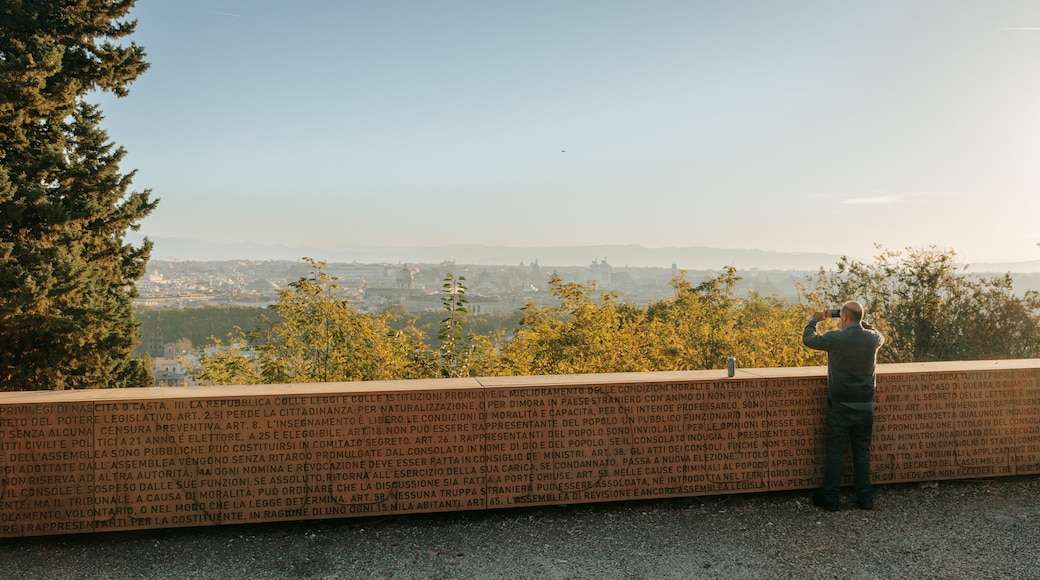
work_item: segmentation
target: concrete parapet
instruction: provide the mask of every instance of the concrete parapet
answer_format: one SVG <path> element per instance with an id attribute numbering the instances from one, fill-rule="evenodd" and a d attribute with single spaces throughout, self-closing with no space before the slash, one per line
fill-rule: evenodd
<path id="1" fill-rule="evenodd" d="M 0 393 L 0 537 L 399 514 L 815 488 L 822 474 L 826 368 L 739 369 L 733 379 L 718 371 L 486 378 L 383 382 Z M 1040 473 L 1040 359 L 880 365 L 873 457 L 873 479 L 878 484 Z"/>

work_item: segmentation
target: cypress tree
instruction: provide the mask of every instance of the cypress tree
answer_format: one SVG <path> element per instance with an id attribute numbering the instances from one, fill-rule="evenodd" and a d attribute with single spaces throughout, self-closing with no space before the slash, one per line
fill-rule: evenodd
<path id="1" fill-rule="evenodd" d="M 123 240 L 156 205 L 148 192 L 129 191 L 134 172 L 120 174 L 119 165 L 126 151 L 113 145 L 100 127 L 101 111 L 85 99 L 100 90 L 126 97 L 129 84 L 147 69 L 144 50 L 133 43 L 114 43 L 131 35 L 137 22 L 125 19 L 135 0 L 6 0 L 0 8 L 0 391 L 139 386 L 150 384 L 150 369 L 132 354 L 138 340 L 138 324 L 133 317 L 132 300 L 136 295 L 135 283 L 143 274 L 152 244 L 147 240 L 138 248 Z"/>

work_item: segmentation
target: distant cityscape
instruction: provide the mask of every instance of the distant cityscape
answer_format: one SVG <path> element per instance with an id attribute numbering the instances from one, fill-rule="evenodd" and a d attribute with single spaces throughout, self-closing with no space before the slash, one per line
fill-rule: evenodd
<path id="1" fill-rule="evenodd" d="M 335 278 L 343 293 L 359 311 L 378 312 L 392 306 L 403 305 L 412 313 L 440 309 L 444 277 L 449 273 L 464 277 L 471 309 L 475 313 L 518 309 L 529 299 L 543 301 L 549 298 L 548 278 L 554 274 L 567 282 L 594 283 L 598 292 L 612 291 L 627 303 L 643 305 L 673 294 L 669 282 L 681 273 L 680 267 L 662 268 L 615 267 L 605 258 L 593 258 L 585 267 L 542 267 L 537 260 L 512 266 L 469 265 L 446 262 L 435 264 L 384 264 L 328 263 L 323 270 Z M 139 295 L 136 305 L 160 308 L 187 308 L 211 305 L 267 306 L 277 301 L 279 292 L 309 273 L 309 265 L 303 261 L 247 261 L 191 262 L 151 260 L 145 275 L 137 284 Z M 751 291 L 790 298 L 797 298 L 797 283 L 809 275 L 809 271 L 769 271 L 753 269 L 739 272 L 738 295 Z M 686 271 L 686 279 L 695 284 L 718 274 L 719 270 Z"/>
<path id="2" fill-rule="evenodd" d="M 465 278 L 469 312 L 479 314 L 519 310 L 529 299 L 542 304 L 551 301 L 549 278 L 554 274 L 567 282 L 594 283 L 597 292 L 613 292 L 626 303 L 644 305 L 674 294 L 669 282 L 681 273 L 680 267 L 656 268 L 615 267 L 605 258 L 593 258 L 585 267 L 542 267 L 537 260 L 512 266 L 468 265 L 445 262 L 434 264 L 406 263 L 390 264 L 328 263 L 322 269 L 335 278 L 341 292 L 358 311 L 376 313 L 391 307 L 404 306 L 409 313 L 418 314 L 443 308 L 443 279 L 449 273 Z M 134 303 L 139 307 L 162 309 L 184 309 L 227 306 L 266 307 L 277 302 L 281 290 L 310 273 L 310 265 L 304 261 L 273 260 L 265 261 L 237 260 L 205 262 L 150 260 L 145 276 L 137 284 L 139 296 Z M 156 386 L 189 386 L 194 384 L 190 368 L 199 362 L 198 346 L 185 339 L 151 332 L 145 336 L 145 349 L 150 356 Z M 741 271 L 736 290 L 739 296 L 751 291 L 797 299 L 797 282 L 804 280 L 809 271 Z M 685 271 L 687 281 L 697 284 L 719 274 L 719 270 Z"/>
<path id="3" fill-rule="evenodd" d="M 444 262 L 485 265 L 539 262 L 545 267 L 579 266 L 587 263 L 596 256 L 607 256 L 614 267 L 650 267 L 668 269 L 673 263 L 688 271 L 717 269 L 727 265 L 743 270 L 756 269 L 766 271 L 814 271 L 835 266 L 841 255 L 809 252 L 789 252 L 743 248 L 724 248 L 697 246 L 653 248 L 632 244 L 569 246 L 536 246 L 518 247 L 475 244 L 415 247 L 371 245 L 349 245 L 318 247 L 297 247 L 256 242 L 221 243 L 195 239 L 168 237 L 149 237 L 153 244 L 151 260 L 181 262 L 274 261 L 296 261 L 307 255 L 331 263 L 392 264 L 404 263 L 437 264 Z M 1019 274 L 1040 273 L 1040 259 L 1021 262 L 968 263 L 970 271 Z M 144 238 L 140 233 L 128 232 L 127 241 L 136 245 Z M 850 259 L 869 262 L 874 258 L 870 255 L 848 255 Z"/>
<path id="4" fill-rule="evenodd" d="M 537 259 L 512 266 L 442 263 L 327 263 L 323 271 L 335 278 L 342 297 L 348 298 L 355 309 L 375 314 L 392 307 L 404 306 L 411 315 L 442 309 L 444 277 L 449 273 L 465 278 L 469 311 L 475 315 L 518 310 L 528 301 L 550 303 L 549 278 L 554 274 L 566 282 L 595 283 L 596 292 L 613 292 L 625 303 L 644 306 L 675 293 L 669 282 L 684 271 L 677 264 L 667 268 L 643 267 L 616 267 L 605 258 L 592 258 L 587 266 L 544 267 Z M 150 259 L 145 276 L 137 284 L 139 296 L 135 301 L 137 307 L 160 309 L 186 309 L 223 306 L 266 307 L 278 302 L 280 292 L 310 273 L 310 266 L 306 261 L 272 260 L 180 261 Z M 156 386 L 189 386 L 194 384 L 190 367 L 199 362 L 198 346 L 185 339 L 153 332 L 145 336 L 144 350 L 150 355 Z M 798 285 L 818 270 L 768 270 L 754 269 L 738 270 L 737 297 L 753 292 L 799 301 Z M 1040 273 L 1013 274 L 1016 293 L 1040 289 Z M 721 270 L 685 270 L 685 279 L 695 285 L 719 274 Z"/>

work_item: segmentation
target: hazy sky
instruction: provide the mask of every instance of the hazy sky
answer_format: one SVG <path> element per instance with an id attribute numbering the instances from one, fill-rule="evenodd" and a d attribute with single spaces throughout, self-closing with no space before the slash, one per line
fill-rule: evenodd
<path id="1" fill-rule="evenodd" d="M 496 244 L 518 246 L 637 244 L 649 247 L 698 246 L 837 253 L 869 260 L 877 242 L 891 249 L 932 245 L 955 249 L 967 262 L 1040 259 L 1040 3 L 1034 0 L 836 1 L 395 1 L 137 0 L 135 41 L 145 47 L 151 66 L 125 99 L 101 98 L 110 138 L 128 150 L 123 170 L 138 169 L 135 189 L 151 188 L 162 201 L 141 230 L 151 236 L 318 246 L 370 243 L 392 245 Z"/>

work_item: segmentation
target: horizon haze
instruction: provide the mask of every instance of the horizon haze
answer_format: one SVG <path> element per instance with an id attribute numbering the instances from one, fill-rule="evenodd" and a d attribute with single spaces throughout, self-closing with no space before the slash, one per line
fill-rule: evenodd
<path id="1" fill-rule="evenodd" d="M 746 248 L 718 248 L 702 246 L 695 247 L 649 248 L 633 244 L 625 245 L 537 246 L 518 247 L 463 244 L 443 246 L 386 246 L 367 244 L 321 247 L 307 247 L 253 242 L 217 243 L 194 239 L 149 237 L 154 244 L 151 259 L 158 261 L 300 261 L 306 257 L 333 263 L 391 263 L 436 264 L 446 262 L 470 265 L 506 265 L 529 264 L 536 261 L 543 267 L 578 267 L 602 260 L 615 267 L 670 268 L 673 264 L 683 270 L 719 270 L 730 265 L 741 270 L 757 269 L 814 271 L 820 268 L 831 269 L 842 255 L 818 253 L 779 252 Z M 972 272 L 1004 272 L 1029 273 L 1040 272 L 1040 260 L 1014 263 L 968 263 L 961 262 Z M 138 245 L 143 237 L 132 233 L 129 240 Z M 854 260 L 872 262 L 872 257 L 847 256 Z"/>

